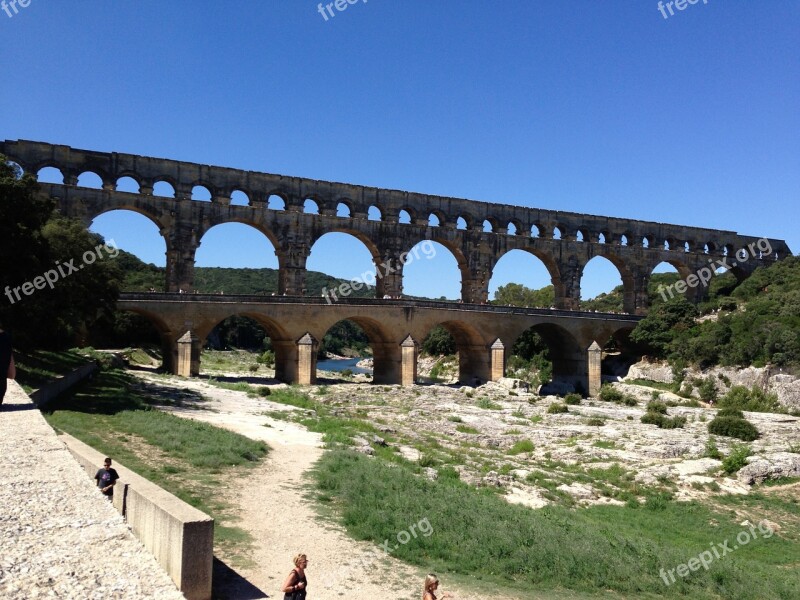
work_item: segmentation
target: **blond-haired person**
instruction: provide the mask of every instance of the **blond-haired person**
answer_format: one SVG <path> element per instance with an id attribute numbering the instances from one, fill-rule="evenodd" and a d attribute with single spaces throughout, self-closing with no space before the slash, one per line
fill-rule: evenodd
<path id="1" fill-rule="evenodd" d="M 439 580 L 435 574 L 431 573 L 425 578 L 422 600 L 439 600 L 435 593 L 439 585 Z M 441 600 L 453 597 L 448 593 L 443 593 Z"/>
<path id="2" fill-rule="evenodd" d="M 306 596 L 307 582 L 305 574 L 305 569 L 309 563 L 306 555 L 301 553 L 296 556 L 293 560 L 295 567 L 289 574 L 284 582 L 281 591 L 285 593 L 284 600 L 305 600 Z"/>

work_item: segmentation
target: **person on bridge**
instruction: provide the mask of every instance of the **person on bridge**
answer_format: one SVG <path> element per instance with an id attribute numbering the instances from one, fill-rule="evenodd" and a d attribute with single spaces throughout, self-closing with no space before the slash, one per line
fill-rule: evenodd
<path id="1" fill-rule="evenodd" d="M 116 470 L 111 467 L 112 462 L 111 458 L 106 457 L 104 461 L 104 467 L 98 470 L 95 476 L 95 479 L 99 488 L 109 501 L 113 501 L 113 489 L 119 476 Z"/>
<path id="2" fill-rule="evenodd" d="M 9 334 L 3 330 L 0 325 L 0 372 L 4 372 L 4 377 L 0 378 L 0 404 L 2 404 L 7 388 L 7 379 L 15 379 L 16 375 L 16 370 L 12 350 L 11 338 Z"/>
<path id="3" fill-rule="evenodd" d="M 306 600 L 307 580 L 305 574 L 305 569 L 309 563 L 306 555 L 301 553 L 297 555 L 294 559 L 295 568 L 288 575 L 282 587 L 281 591 L 285 593 L 284 600 Z"/>

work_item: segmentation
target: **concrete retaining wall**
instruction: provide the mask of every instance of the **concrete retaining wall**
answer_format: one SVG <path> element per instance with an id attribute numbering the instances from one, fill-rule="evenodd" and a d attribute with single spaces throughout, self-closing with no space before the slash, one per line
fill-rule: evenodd
<path id="1" fill-rule="evenodd" d="M 121 477 L 115 487 L 113 504 L 118 511 L 124 515 L 134 534 L 156 558 L 188 600 L 209 600 L 211 596 L 213 553 L 213 519 L 174 496 L 162 488 L 143 478 L 114 461 L 113 466 Z M 104 455 L 69 435 L 60 436 L 77 461 L 92 478 L 103 463 Z"/>
<path id="2" fill-rule="evenodd" d="M 40 409 L 44 407 L 53 399 L 95 372 L 98 368 L 96 363 L 92 362 L 84 365 L 63 376 L 58 378 L 30 394 L 30 397 Z"/>

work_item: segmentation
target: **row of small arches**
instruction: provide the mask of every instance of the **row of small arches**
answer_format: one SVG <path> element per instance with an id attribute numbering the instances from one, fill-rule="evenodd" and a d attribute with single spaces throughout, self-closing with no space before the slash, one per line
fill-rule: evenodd
<path id="1" fill-rule="evenodd" d="M 538 224 L 532 225 L 528 234 L 534 238 L 572 241 L 669 250 L 713 254 L 719 251 L 724 255 L 732 255 L 735 250 L 732 244 L 718 246 L 712 242 L 701 244 L 692 241 L 672 240 L 667 239 L 658 242 L 653 234 L 637 237 L 628 232 L 617 236 L 605 230 L 592 235 L 586 228 L 579 228 L 570 234 L 564 225 Z M 494 218 L 484 219 L 482 223 L 468 216 L 458 216 L 455 223 L 455 230 L 480 229 L 484 232 L 511 235 L 525 235 L 525 227 L 519 221 L 510 221 L 504 225 Z M 92 189 L 109 189 L 130 193 L 141 193 L 141 185 L 137 180 L 129 176 L 120 177 L 114 184 L 105 184 L 99 175 L 91 171 L 85 171 L 77 177 L 77 186 Z M 398 214 L 397 222 L 401 224 L 426 224 L 431 227 L 446 226 L 446 216 L 436 211 L 429 213 L 426 223 L 424 216 L 416 220 L 411 209 L 401 209 Z M 39 182 L 62 184 L 65 180 L 62 173 L 57 167 L 44 167 L 37 172 Z M 165 179 L 153 182 L 152 196 L 176 198 L 176 188 Z M 237 189 L 232 191 L 228 199 L 231 205 L 252 206 L 251 198 L 246 192 Z M 191 190 L 191 200 L 212 202 L 212 193 L 208 187 L 197 184 Z M 286 200 L 278 194 L 271 194 L 266 201 L 266 209 L 279 211 L 288 209 Z M 354 218 L 353 206 L 342 200 L 336 205 L 335 216 L 345 218 Z M 322 214 L 318 201 L 312 198 L 305 198 L 301 210 L 307 214 Z M 366 219 L 374 221 L 384 221 L 384 215 L 378 206 L 372 205 L 367 208 Z"/>

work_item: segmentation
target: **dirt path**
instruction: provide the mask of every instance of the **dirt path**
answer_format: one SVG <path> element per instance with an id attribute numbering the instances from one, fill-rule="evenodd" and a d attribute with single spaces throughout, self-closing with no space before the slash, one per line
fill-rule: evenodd
<path id="1" fill-rule="evenodd" d="M 230 498 L 232 504 L 239 506 L 241 519 L 238 525 L 252 534 L 256 541 L 251 559 L 255 567 L 238 569 L 241 575 L 271 598 L 283 598 L 280 586 L 292 567 L 292 557 L 301 552 L 308 554 L 309 600 L 331 600 L 343 598 L 350 600 L 414 600 L 420 597 L 424 573 L 393 558 L 374 544 L 356 541 L 348 537 L 342 528 L 318 517 L 306 495 L 308 482 L 304 476 L 323 453 L 320 436 L 294 424 L 272 419 L 261 414 L 266 410 L 289 410 L 287 406 L 273 403 L 261 398 L 248 398 L 245 393 L 220 389 L 199 381 L 167 380 L 137 373 L 144 380 L 161 385 L 200 392 L 209 401 L 198 406 L 167 409 L 180 416 L 204 421 L 268 443 L 272 449 L 267 458 Z M 456 599 L 479 600 L 481 596 L 450 588 Z"/>

